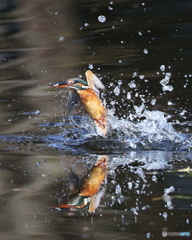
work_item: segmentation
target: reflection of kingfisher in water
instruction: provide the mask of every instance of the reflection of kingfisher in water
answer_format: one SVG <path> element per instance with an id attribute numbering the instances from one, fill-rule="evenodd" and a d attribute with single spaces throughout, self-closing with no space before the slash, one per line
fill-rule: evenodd
<path id="1" fill-rule="evenodd" d="M 95 123 L 96 126 L 100 129 L 104 136 L 105 134 L 106 136 L 108 130 L 107 117 L 106 110 L 100 98 L 99 97 L 99 89 L 105 89 L 104 85 L 103 84 L 100 80 L 92 71 L 88 70 L 85 74 L 87 79 L 87 82 L 86 82 L 79 78 L 75 78 L 69 79 L 64 82 L 49 85 L 52 87 L 65 87 L 69 89 L 70 90 L 68 96 L 69 108 L 71 109 L 76 102 L 75 94 L 77 93 L 78 97 L 80 101 L 83 105 L 85 109 Z"/>
<path id="2" fill-rule="evenodd" d="M 105 191 L 101 189 L 101 186 L 105 179 L 107 175 L 108 167 L 108 158 L 107 156 L 103 156 L 99 158 L 90 171 L 80 187 L 77 195 L 73 197 L 69 203 L 68 204 L 64 204 L 57 206 L 51 208 L 61 211 L 62 210 L 75 211 L 79 210 L 83 210 L 87 208 L 89 212 L 93 212 L 98 206 L 100 202 L 100 200 L 104 192 Z"/>

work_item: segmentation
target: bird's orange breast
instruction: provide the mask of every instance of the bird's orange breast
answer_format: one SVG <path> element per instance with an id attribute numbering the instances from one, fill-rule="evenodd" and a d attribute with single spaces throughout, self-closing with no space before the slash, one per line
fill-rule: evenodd
<path id="1" fill-rule="evenodd" d="M 106 117 L 106 112 L 105 108 L 102 103 L 100 99 L 95 92 L 90 89 L 88 89 L 86 90 L 78 91 L 79 96 L 82 103 L 84 107 L 90 116 L 95 120 L 99 120 Z"/>

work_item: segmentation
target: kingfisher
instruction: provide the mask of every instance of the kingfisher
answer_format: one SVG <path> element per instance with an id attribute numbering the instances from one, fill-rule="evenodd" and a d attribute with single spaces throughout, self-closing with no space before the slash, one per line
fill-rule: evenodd
<path id="1" fill-rule="evenodd" d="M 80 78 L 72 78 L 60 83 L 50 84 L 51 87 L 64 87 L 68 89 L 69 90 L 68 95 L 68 102 L 69 112 L 77 102 L 77 99 L 80 100 L 86 111 L 93 120 L 97 128 L 101 131 L 102 135 L 106 135 L 108 130 L 107 112 L 105 107 L 100 98 L 99 95 L 100 94 L 99 89 L 103 90 L 106 88 L 105 87 L 101 81 L 91 70 L 86 70 L 85 74 L 87 81 L 85 81 Z"/>

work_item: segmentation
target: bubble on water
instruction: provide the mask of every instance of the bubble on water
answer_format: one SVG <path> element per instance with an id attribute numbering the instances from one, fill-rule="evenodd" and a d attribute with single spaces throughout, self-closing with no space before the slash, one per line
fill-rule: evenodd
<path id="1" fill-rule="evenodd" d="M 146 49 L 143 50 L 144 54 L 148 54 L 148 50 Z"/>
<path id="2" fill-rule="evenodd" d="M 160 68 L 161 71 L 165 71 L 165 65 L 161 65 Z"/>
<path id="3" fill-rule="evenodd" d="M 98 18 L 98 21 L 102 23 L 104 23 L 106 21 L 106 17 L 104 15 L 100 15 Z"/>
<path id="4" fill-rule="evenodd" d="M 116 86 L 114 90 L 114 94 L 117 96 L 119 96 L 120 92 L 120 85 Z"/>
<path id="5" fill-rule="evenodd" d="M 93 69 L 93 67 L 94 69 L 93 64 L 89 64 L 88 67 L 89 69 Z"/>

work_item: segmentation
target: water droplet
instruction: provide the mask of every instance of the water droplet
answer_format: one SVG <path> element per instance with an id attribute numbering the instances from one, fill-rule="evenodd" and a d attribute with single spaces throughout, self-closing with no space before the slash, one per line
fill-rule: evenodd
<path id="1" fill-rule="evenodd" d="M 187 111 L 185 110 L 183 110 L 183 111 L 179 113 L 179 115 L 184 116 Z"/>
<path id="2" fill-rule="evenodd" d="M 164 212 L 162 215 L 165 220 L 167 220 L 168 215 L 167 212 Z"/>
<path id="3" fill-rule="evenodd" d="M 128 182 L 128 188 L 131 190 L 133 186 L 132 182 Z"/>
<path id="4" fill-rule="evenodd" d="M 120 93 L 120 85 L 119 85 L 117 86 L 116 86 L 114 90 L 114 93 L 117 97 Z"/>
<path id="5" fill-rule="evenodd" d="M 136 85 L 132 80 L 129 84 L 128 82 L 129 87 L 131 88 L 135 88 L 136 86 Z"/>
<path id="6" fill-rule="evenodd" d="M 59 37 L 58 41 L 59 40 L 60 41 L 64 41 L 65 38 L 63 36 Z"/>
<path id="7" fill-rule="evenodd" d="M 40 110 L 36 110 L 34 113 L 34 114 L 39 115 L 41 113 Z"/>
<path id="8" fill-rule="evenodd" d="M 155 105 L 156 103 L 156 99 L 153 99 L 150 101 L 151 105 Z"/>
<path id="9" fill-rule="evenodd" d="M 118 80 L 118 84 L 121 85 L 122 85 L 123 81 L 122 80 Z"/>
<path id="10" fill-rule="evenodd" d="M 89 69 L 93 69 L 93 67 L 94 69 L 93 64 L 89 64 L 88 67 Z"/>
<path id="11" fill-rule="evenodd" d="M 170 74 L 169 72 L 165 74 L 165 79 L 168 80 L 171 78 L 171 72 Z"/>
<path id="12" fill-rule="evenodd" d="M 173 206 L 171 201 L 170 200 L 166 202 L 167 206 L 167 207 L 169 210 L 173 209 Z"/>
<path id="13" fill-rule="evenodd" d="M 167 78 L 162 78 L 164 79 L 160 80 L 160 84 L 163 86 L 168 84 L 169 83 L 169 79 Z"/>
<path id="14" fill-rule="evenodd" d="M 106 17 L 104 15 L 100 15 L 98 18 L 98 21 L 102 23 L 104 23 L 106 21 Z"/>
<path id="15" fill-rule="evenodd" d="M 130 100 L 131 98 L 131 92 L 127 92 L 127 99 Z"/>
<path id="16" fill-rule="evenodd" d="M 173 105 L 174 104 L 170 101 L 168 101 L 167 104 L 167 105 L 171 106 L 169 105 Z"/>
<path id="17" fill-rule="evenodd" d="M 171 85 L 165 85 L 167 86 L 163 86 L 162 89 L 164 91 L 171 91 L 169 92 L 173 91 L 173 86 Z"/>
<path id="18" fill-rule="evenodd" d="M 156 182 L 157 181 L 157 177 L 156 176 L 152 176 L 152 181 Z"/>
<path id="19" fill-rule="evenodd" d="M 119 195 L 121 194 L 121 188 L 119 184 L 116 186 L 115 193 Z"/>
<path id="20" fill-rule="evenodd" d="M 148 50 L 146 49 L 143 50 L 144 54 L 148 54 Z"/>
<path id="21" fill-rule="evenodd" d="M 166 194 L 171 193 L 175 191 L 175 188 L 172 186 L 169 188 L 165 188 L 164 193 L 168 193 Z"/>
<path id="22" fill-rule="evenodd" d="M 133 78 L 137 76 L 137 72 L 133 72 L 132 78 L 133 76 Z"/>
<path id="23" fill-rule="evenodd" d="M 161 65 L 160 68 L 161 71 L 165 71 L 165 65 Z"/>
<path id="24" fill-rule="evenodd" d="M 41 165 L 40 161 L 39 163 L 38 161 L 36 164 L 37 167 L 40 167 Z"/>
<path id="25" fill-rule="evenodd" d="M 85 23 L 84 26 L 87 27 L 90 25 L 87 23 Z"/>
<path id="26" fill-rule="evenodd" d="M 151 233 L 147 233 L 146 236 L 148 238 L 152 237 L 151 236 Z"/>

